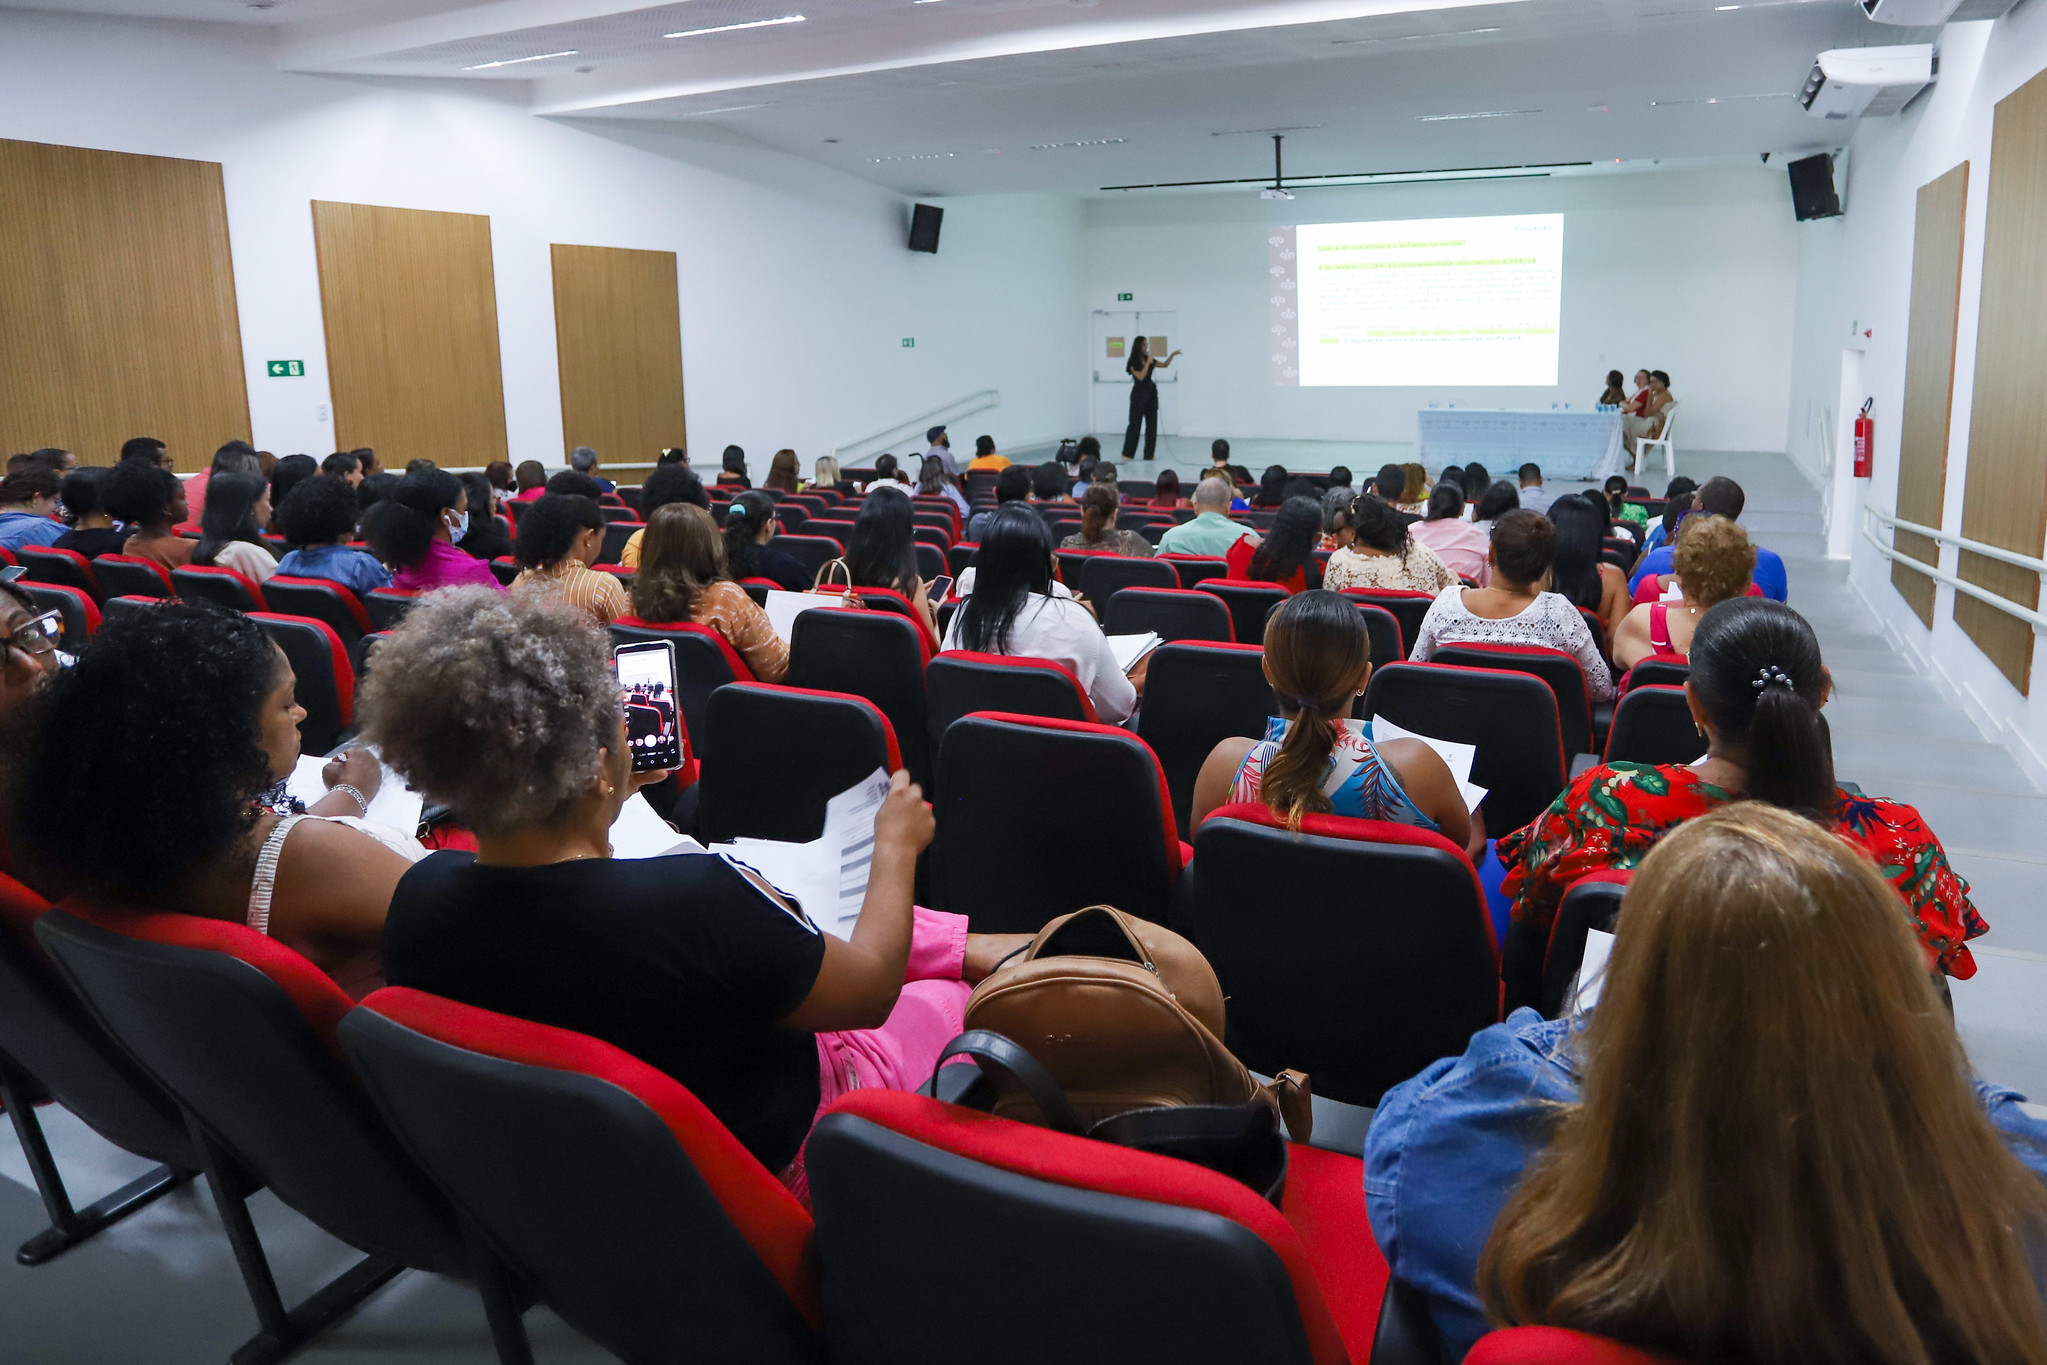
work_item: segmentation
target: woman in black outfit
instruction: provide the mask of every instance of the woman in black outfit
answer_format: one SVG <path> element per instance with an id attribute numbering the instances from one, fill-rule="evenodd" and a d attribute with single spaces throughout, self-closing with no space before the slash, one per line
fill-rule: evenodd
<path id="1" fill-rule="evenodd" d="M 1155 360 L 1150 356 L 1148 338 L 1139 335 L 1133 341 L 1125 371 L 1133 377 L 1129 419 L 1121 457 L 1126 460 L 1133 458 L 1141 424 L 1144 430 L 1144 459 L 1155 459 L 1159 404 L 1156 384 L 1152 376 L 1156 369 L 1167 368 L 1181 351 L 1175 350 L 1162 359 Z"/>
<path id="2" fill-rule="evenodd" d="M 798 560 L 784 551 L 769 548 L 768 543 L 779 531 L 775 503 L 765 492 L 750 490 L 737 495 L 725 512 L 724 533 L 728 571 L 733 580 L 741 582 L 749 578 L 769 578 L 785 591 L 800 592 L 810 589 L 814 580 Z"/>

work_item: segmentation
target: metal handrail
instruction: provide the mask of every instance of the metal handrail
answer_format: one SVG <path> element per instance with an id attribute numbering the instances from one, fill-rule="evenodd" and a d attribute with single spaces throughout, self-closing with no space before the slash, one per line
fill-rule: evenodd
<path id="1" fill-rule="evenodd" d="M 2047 561 L 1904 520 L 1873 505 L 1865 504 L 1862 537 L 1886 558 L 2030 624 L 2035 633 L 2047 635 L 2047 616 L 1920 560 L 1904 554 L 1880 540 L 1870 522 L 1878 520 L 1894 532 L 1902 530 L 1966 552 L 2003 562 L 2039 574 L 2047 587 Z"/>
<path id="2" fill-rule="evenodd" d="M 901 421 L 871 435 L 844 444 L 834 449 L 834 458 L 843 460 L 867 446 L 889 444 L 907 435 L 919 435 L 928 425 L 941 419 L 949 422 L 1000 405 L 999 390 L 985 389 L 965 396 L 921 414 Z"/>

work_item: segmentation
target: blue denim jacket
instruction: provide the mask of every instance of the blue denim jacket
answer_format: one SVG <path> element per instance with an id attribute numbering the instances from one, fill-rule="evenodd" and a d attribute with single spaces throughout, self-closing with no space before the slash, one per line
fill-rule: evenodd
<path id="1" fill-rule="evenodd" d="M 1556 1107 L 1577 1102 L 1580 1078 L 1573 1038 L 1586 1016 L 1547 1021 L 1526 1008 L 1473 1036 L 1463 1056 L 1441 1060 L 1385 1094 L 1369 1129 L 1365 1149 L 1365 1191 L 1372 1229 L 1393 1275 L 1427 1295 L 1449 1359 L 1459 1361 L 1488 1327 L 1474 1285 L 1477 1262 L 1494 1223 L 1532 1158 L 1547 1144 Z M 2019 1110 L 2021 1094 L 1977 1082 L 1979 1098 L 2013 1154 L 2047 1181 L 2047 1124 Z"/>

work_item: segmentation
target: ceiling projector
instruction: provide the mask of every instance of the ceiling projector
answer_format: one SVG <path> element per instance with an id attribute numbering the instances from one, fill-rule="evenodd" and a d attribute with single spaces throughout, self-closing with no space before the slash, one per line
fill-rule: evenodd
<path id="1" fill-rule="evenodd" d="M 1260 192 L 1261 198 L 1265 200 L 1278 200 L 1291 201 L 1296 197 L 1292 192 L 1278 185 L 1264 187 Z"/>
<path id="2" fill-rule="evenodd" d="M 1811 116 L 1832 120 L 1884 116 L 1896 113 L 1937 78 L 1937 57 L 1932 44 L 1834 49 L 1820 53 L 1797 99 Z"/>

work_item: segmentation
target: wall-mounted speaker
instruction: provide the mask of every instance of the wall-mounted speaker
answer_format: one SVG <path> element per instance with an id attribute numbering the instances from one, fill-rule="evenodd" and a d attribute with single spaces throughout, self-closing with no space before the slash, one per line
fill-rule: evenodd
<path id="1" fill-rule="evenodd" d="M 938 207 L 919 203 L 914 205 L 908 240 L 908 250 L 937 254 L 941 226 L 944 210 Z"/>
<path id="2" fill-rule="evenodd" d="M 1821 153 L 1788 163 L 1788 170 L 1796 218 L 1801 221 L 1842 215 L 1842 209 L 1833 179 L 1833 157 L 1829 154 Z"/>

